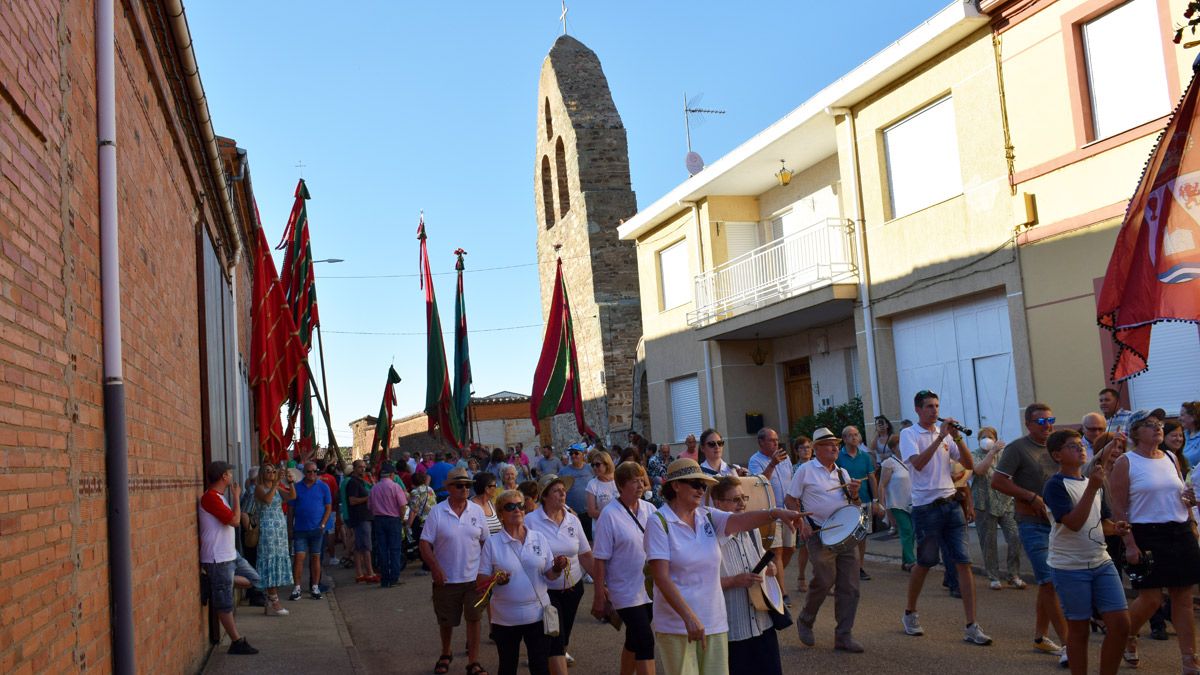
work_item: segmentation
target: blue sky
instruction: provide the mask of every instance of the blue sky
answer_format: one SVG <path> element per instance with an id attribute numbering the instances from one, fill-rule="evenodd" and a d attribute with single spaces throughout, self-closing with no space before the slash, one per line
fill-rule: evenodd
<path id="1" fill-rule="evenodd" d="M 349 421 L 377 411 L 388 365 L 393 363 L 403 380 L 397 389 L 399 415 L 424 408 L 424 297 L 418 288 L 416 227 L 419 210 L 425 210 L 433 270 L 445 327 L 452 326 L 454 304 L 453 249 L 468 250 L 465 278 L 475 392 L 481 396 L 505 389 L 528 394 L 541 341 L 533 185 L 538 76 L 543 59 L 561 30 L 559 2 L 552 0 L 493 2 L 361 2 L 335 9 L 333 3 L 206 0 L 187 4 L 187 13 L 215 128 L 247 150 L 267 239 L 276 242 L 285 224 L 300 170 L 312 193 L 309 209 L 314 256 L 344 258 L 344 264 L 318 265 L 318 289 L 335 434 L 342 445 L 350 445 Z M 682 96 L 703 94 L 702 106 L 727 110 L 692 128 L 693 147 L 711 163 L 942 8 L 947 0 L 840 2 L 669 2 L 658 0 L 582 0 L 568 4 L 567 30 L 598 53 L 628 134 L 631 174 L 640 207 L 647 205 L 686 178 Z"/>

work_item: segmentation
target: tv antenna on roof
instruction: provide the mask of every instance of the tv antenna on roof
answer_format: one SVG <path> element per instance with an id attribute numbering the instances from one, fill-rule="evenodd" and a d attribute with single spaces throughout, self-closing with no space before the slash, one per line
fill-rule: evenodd
<path id="1" fill-rule="evenodd" d="M 712 114 L 723 115 L 727 111 L 697 107 L 703 98 L 703 93 L 697 95 L 689 100 L 685 91 L 683 95 L 684 105 L 685 131 L 688 151 L 685 160 L 685 164 L 690 176 L 695 175 L 704 169 L 704 162 L 700 155 L 692 150 L 690 131 L 691 117 L 694 115 L 698 116 L 697 123 L 703 122 L 703 116 Z"/>

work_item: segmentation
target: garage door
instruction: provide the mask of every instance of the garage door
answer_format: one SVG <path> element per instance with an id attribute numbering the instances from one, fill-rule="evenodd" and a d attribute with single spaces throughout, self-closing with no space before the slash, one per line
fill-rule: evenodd
<path id="1" fill-rule="evenodd" d="M 1007 303 L 1003 295 L 966 299 L 951 306 L 899 316 L 892 321 L 902 416 L 915 420 L 912 403 L 915 392 L 926 389 L 939 393 L 943 417 L 955 417 L 974 430 L 984 425 L 997 428 L 1003 440 L 1010 441 L 1024 434 L 1011 354 L 1011 337 Z"/>
<path id="2" fill-rule="evenodd" d="M 1197 366 L 1200 362 L 1200 342 L 1195 324 L 1184 322 L 1164 322 L 1153 325 L 1152 330 L 1147 371 L 1129 381 L 1133 409 L 1151 409 L 1161 407 L 1171 416 L 1178 414 L 1181 403 L 1200 399 L 1200 387 L 1197 382 Z"/>

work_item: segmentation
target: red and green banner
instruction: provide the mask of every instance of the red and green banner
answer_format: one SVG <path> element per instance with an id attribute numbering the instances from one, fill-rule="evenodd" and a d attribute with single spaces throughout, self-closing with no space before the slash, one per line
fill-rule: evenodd
<path id="1" fill-rule="evenodd" d="M 469 440 L 470 432 L 468 413 L 471 396 L 472 377 L 470 364 L 463 278 L 465 249 L 460 248 L 455 251 L 456 256 L 457 286 L 455 308 L 454 382 L 453 386 L 454 412 L 461 430 L 460 439 L 464 443 Z"/>
<path id="2" fill-rule="evenodd" d="M 425 412 L 428 419 L 428 429 L 431 434 L 439 428 L 442 436 L 450 446 L 457 449 L 462 447 L 462 435 L 453 406 L 453 400 L 447 366 L 443 336 L 427 252 L 425 227 L 422 216 L 420 220 L 417 235 L 420 242 L 421 285 L 425 292 L 427 335 L 427 388 Z"/>
<path id="3" fill-rule="evenodd" d="M 581 436 L 591 439 L 597 436 L 585 423 L 576 348 L 570 306 L 563 278 L 562 263 L 560 258 L 557 263 L 555 283 L 541 354 L 535 372 L 531 398 L 531 418 L 536 432 L 540 432 L 540 421 L 556 414 L 570 412 L 574 414 L 577 429 Z"/>
<path id="4" fill-rule="evenodd" d="M 402 380 L 393 367 L 389 366 L 387 378 L 372 440 L 370 451 L 374 459 L 372 464 L 377 475 L 387 456 L 390 445 L 391 430 L 393 417 L 393 409 L 397 401 L 394 386 Z M 375 456 L 376 448 L 380 450 L 379 454 Z"/>
<path id="5" fill-rule="evenodd" d="M 304 180 L 300 178 L 294 194 L 295 200 L 283 236 L 277 250 L 284 250 L 284 261 L 280 279 L 286 294 L 296 328 L 306 356 L 311 351 L 313 330 L 319 325 L 319 318 L 306 204 L 310 196 Z M 314 419 L 311 400 L 311 382 L 307 372 L 302 370 L 297 378 L 289 398 L 288 428 L 286 438 L 292 438 L 298 415 L 300 428 L 294 451 L 295 459 L 306 459 L 314 453 L 316 444 Z"/>
<path id="6" fill-rule="evenodd" d="M 305 350 L 299 339 L 286 296 L 270 252 L 270 246 L 260 225 L 256 223 L 252 254 L 254 259 L 251 315 L 250 378 L 256 422 L 259 436 L 259 460 L 276 464 L 286 459 L 286 445 L 280 417 L 281 406 L 287 399 L 297 376 L 304 371 Z"/>

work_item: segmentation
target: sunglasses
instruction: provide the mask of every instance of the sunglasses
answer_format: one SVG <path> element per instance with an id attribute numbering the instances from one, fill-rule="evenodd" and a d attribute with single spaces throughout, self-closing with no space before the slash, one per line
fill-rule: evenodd
<path id="1" fill-rule="evenodd" d="M 722 440 L 713 441 L 709 440 L 711 441 L 706 441 L 705 445 L 712 448 L 719 447 L 724 447 L 726 441 Z"/>
<path id="2" fill-rule="evenodd" d="M 696 490 L 702 491 L 707 489 L 707 482 L 697 479 L 695 480 L 680 481 L 681 483 L 689 486 Z"/>
<path id="3" fill-rule="evenodd" d="M 601 467 L 605 466 L 604 463 L 600 462 L 593 462 L 592 464 L 591 462 L 591 467 Z"/>
<path id="4" fill-rule="evenodd" d="M 750 501 L 750 497 L 745 495 L 736 497 L 721 499 L 717 501 L 732 502 L 736 502 L 747 503 Z"/>
<path id="5" fill-rule="evenodd" d="M 1053 425 L 1056 421 L 1056 417 L 1040 417 L 1035 420 L 1036 424 L 1042 426 Z"/>
<path id="6" fill-rule="evenodd" d="M 318 471 L 314 469 L 315 470 L 305 470 L 304 473 L 307 474 L 314 474 L 318 473 Z"/>
<path id="7" fill-rule="evenodd" d="M 1153 421 L 1144 421 L 1146 422 L 1141 422 L 1134 426 L 1137 428 L 1146 427 L 1151 427 L 1157 429 L 1163 429 L 1165 425 L 1161 422 Z"/>
<path id="8" fill-rule="evenodd" d="M 509 502 L 504 504 L 501 508 L 502 511 L 507 512 L 514 512 L 523 509 L 523 504 L 516 502 Z"/>
<path id="9" fill-rule="evenodd" d="M 1104 427 L 1098 427 L 1088 426 L 1084 427 L 1085 431 L 1092 432 L 1102 433 L 1107 429 Z"/>
<path id="10" fill-rule="evenodd" d="M 466 489 L 470 488 L 470 484 L 460 483 L 452 483 L 447 486 L 448 489 Z"/>

